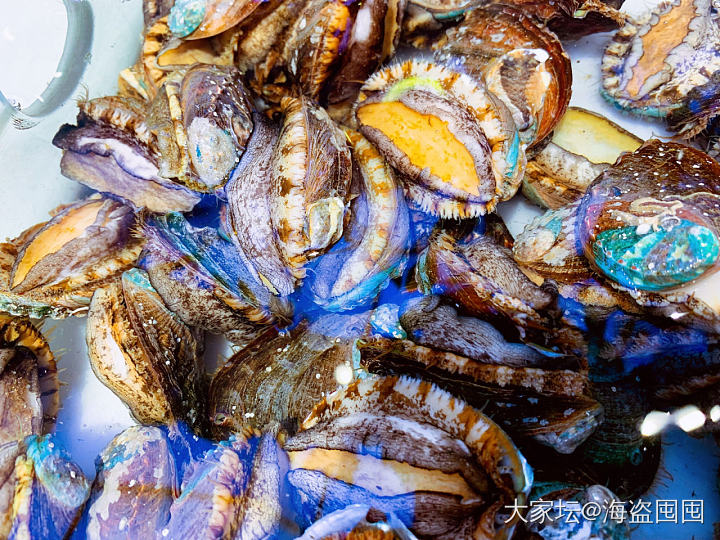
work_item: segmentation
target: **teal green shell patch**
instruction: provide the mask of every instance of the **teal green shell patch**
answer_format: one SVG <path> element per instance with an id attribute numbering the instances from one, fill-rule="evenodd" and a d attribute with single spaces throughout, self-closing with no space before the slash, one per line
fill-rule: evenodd
<path id="1" fill-rule="evenodd" d="M 678 286 L 697 278 L 709 269 L 716 262 L 720 248 L 717 236 L 708 228 L 687 220 L 681 220 L 670 228 L 658 227 L 650 230 L 645 234 L 638 234 L 638 227 L 624 227 L 604 231 L 599 234 L 592 246 L 592 251 L 596 265 L 609 277 L 625 287 L 642 290 L 655 291 Z"/>

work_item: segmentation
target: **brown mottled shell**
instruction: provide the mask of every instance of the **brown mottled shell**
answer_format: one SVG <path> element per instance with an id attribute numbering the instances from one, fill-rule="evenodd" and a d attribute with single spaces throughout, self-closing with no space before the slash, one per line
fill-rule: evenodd
<path id="1" fill-rule="evenodd" d="M 270 176 L 272 190 L 270 202 L 271 218 L 285 263 L 295 278 L 302 279 L 305 275 L 305 264 L 307 260 L 323 252 L 342 236 L 344 212 L 352 175 L 351 154 L 343 134 L 323 109 L 303 97 L 295 98 L 286 97 L 280 102 L 285 119 L 274 150 Z"/>
<path id="2" fill-rule="evenodd" d="M 342 54 L 337 68 L 326 84 L 327 104 L 328 113 L 336 120 L 347 124 L 352 122 L 352 106 L 365 79 L 380 65 L 393 56 L 399 41 L 407 0 L 369 0 L 362 3 L 354 15 L 354 20 L 348 36 L 347 48 Z"/>
<path id="3" fill-rule="evenodd" d="M 237 25 L 247 18 L 264 3 L 256 0 L 206 0 L 205 5 L 205 14 L 204 18 L 198 27 L 189 35 L 184 39 L 191 40 L 201 39 L 214 36 L 223 32 Z"/>
<path id="4" fill-rule="evenodd" d="M 712 0 L 672 0 L 658 4 L 656 8 L 637 20 L 630 19 L 616 34 L 606 49 L 602 62 L 603 84 L 602 92 L 605 98 L 621 108 L 640 115 L 663 118 L 674 111 L 682 109 L 691 91 L 711 82 L 712 75 L 720 70 L 720 57 L 717 53 L 720 37 Z"/>
<path id="5" fill-rule="evenodd" d="M 292 85 L 297 85 L 300 92 L 313 100 L 318 101 L 324 85 L 336 67 L 341 51 L 350 32 L 352 17 L 349 7 L 339 0 L 310 0 L 304 3 L 299 13 L 294 17 L 285 31 L 255 70 L 254 88 L 271 102 L 279 103 L 283 96 L 293 95 Z"/>
<path id="6" fill-rule="evenodd" d="M 157 147 L 159 174 L 166 178 L 172 178 L 194 191 L 206 192 L 211 191 L 225 183 L 229 174 L 235 167 L 245 149 L 245 145 L 252 130 L 252 108 L 238 70 L 232 67 L 222 67 L 197 64 L 184 73 L 178 72 L 170 75 L 149 107 L 146 122 L 148 127 L 155 136 Z"/>
<path id="7" fill-rule="evenodd" d="M 20 440 L 30 435 L 39 435 L 52 431 L 59 407 L 59 384 L 55 359 L 44 336 L 27 320 L 0 314 L 0 404 L 0 416 L 3 420 L 0 430 L 0 444 Z"/>
<path id="8" fill-rule="evenodd" d="M 135 216 L 130 208 L 115 201 L 94 196 L 68 206 L 46 223 L 37 225 L 10 242 L 1 245 L 2 259 L 0 266 L 0 305 L 4 311 L 14 314 L 38 317 L 49 316 L 59 318 L 86 312 L 93 290 L 112 280 L 121 273 L 134 265 L 142 248 L 143 240 L 132 236 L 131 231 L 135 224 Z"/>
<path id="9" fill-rule="evenodd" d="M 496 317 L 501 314 L 520 325 L 543 325 L 543 317 L 539 312 L 550 305 L 553 299 L 551 294 L 532 283 L 513 262 L 510 250 L 500 246 L 487 236 L 479 236 L 467 242 L 458 242 L 449 232 L 435 232 L 427 250 L 421 254 L 416 269 L 416 277 L 420 290 L 426 294 L 436 292 L 448 296 L 476 315 Z"/>
<path id="10" fill-rule="evenodd" d="M 174 500 L 169 509 L 169 519 L 162 529 L 168 538 L 230 538 L 235 524 L 235 504 L 242 499 L 242 490 L 250 475 L 250 465 L 244 453 L 246 442 L 241 444 L 217 444 L 198 459 L 194 460 L 183 475 L 181 496 Z"/>
<path id="11" fill-rule="evenodd" d="M 408 45 L 420 50 L 428 48 L 432 44 L 434 40 L 438 39 L 445 27 L 442 22 L 435 18 L 431 12 L 409 1 L 403 21 L 401 40 L 403 45 Z"/>
<path id="12" fill-rule="evenodd" d="M 576 234 L 578 200 L 557 210 L 551 210 L 529 223 L 517 238 L 513 247 L 513 257 L 523 272 L 536 284 L 543 284 L 547 279 L 557 287 L 559 297 L 575 300 L 583 306 L 584 313 L 588 320 L 602 321 L 619 309 L 629 313 L 639 314 L 645 312 L 627 293 L 614 289 L 594 273 L 583 253 Z"/>
<path id="13" fill-rule="evenodd" d="M 258 336 L 270 326 L 276 323 L 283 325 L 292 317 L 292 307 L 286 300 L 273 297 L 258 285 L 244 283 L 247 296 L 239 297 L 210 275 L 196 258 L 179 253 L 171 243 L 153 226 L 147 226 L 143 229 L 148 242 L 141 258 L 141 267 L 147 271 L 151 283 L 163 299 L 167 306 L 187 324 L 218 334 L 223 334 L 236 344 L 247 344 Z"/>
<path id="14" fill-rule="evenodd" d="M 602 420 L 603 409 L 590 395 L 587 374 L 569 369 L 562 369 L 559 361 L 554 368 L 549 359 L 543 360 L 542 367 L 489 363 L 490 355 L 506 351 L 518 358 L 522 345 L 503 343 L 500 338 L 494 343 L 495 350 L 483 349 L 484 343 L 465 350 L 470 356 L 449 352 L 443 349 L 454 348 L 459 343 L 447 343 L 440 348 L 421 345 L 409 340 L 390 340 L 383 337 L 358 342 L 361 366 L 374 374 L 408 374 L 430 380 L 475 406 L 483 408 L 483 412 L 510 434 L 516 440 L 530 439 L 563 454 L 571 453 L 592 434 Z M 472 325 L 465 318 L 457 317 L 446 307 L 448 314 L 438 310 L 433 310 L 433 316 L 444 318 L 443 322 L 460 322 L 464 329 Z M 525 353 L 527 362 L 537 362 L 534 351 Z M 418 330 L 415 339 L 420 335 L 420 325 L 416 324 L 410 330 Z M 426 329 L 438 327 L 427 325 Z"/>
<path id="15" fill-rule="evenodd" d="M 307 415 L 318 400 L 339 387 L 338 372 L 349 371 L 350 377 L 344 384 L 352 380 L 352 357 L 354 340 L 363 333 L 369 318 L 369 312 L 358 315 L 325 315 L 309 326 L 305 321 L 287 334 L 274 337 L 272 332 L 268 332 L 230 358 L 213 377 L 209 394 L 209 413 L 217 434 L 242 431 L 246 427 L 268 430 L 275 426 L 292 434 L 296 432 L 300 423 Z"/>
<path id="16" fill-rule="evenodd" d="M 508 5 L 493 4 L 469 10 L 460 24 L 449 29 L 433 46 L 436 56 L 443 62 L 453 59 L 458 62 L 472 75 L 485 80 L 489 90 L 499 97 L 510 108 L 520 131 L 529 131 L 527 137 L 533 145 L 548 136 L 567 109 L 571 96 L 572 74 L 570 60 L 558 38 L 543 25 L 538 23 L 528 14 Z"/>
<path id="17" fill-rule="evenodd" d="M 291 75 L 296 77 L 303 93 L 312 99 L 317 100 L 323 85 L 330 75 L 330 71 L 340 54 L 341 45 L 346 38 L 352 24 L 350 10 L 343 2 L 336 0 L 310 0 L 301 14 L 298 21 L 290 33 L 289 40 L 284 43 L 283 57 L 287 59 Z"/>
<path id="18" fill-rule="evenodd" d="M 405 266 L 409 240 L 408 213 L 402 189 L 390 167 L 371 144 L 360 133 L 346 128 L 345 133 L 352 148 L 356 189 L 350 208 L 349 224 L 344 225 L 345 233 L 342 241 L 323 256 L 314 268 L 311 288 L 314 301 L 329 311 L 341 311 L 355 308 L 373 300 L 387 285 L 390 279 L 400 274 Z"/>
<path id="19" fill-rule="evenodd" d="M 416 280 L 421 292 L 442 294 L 454 300 L 468 313 L 493 321 L 506 332 L 507 337 L 576 355 L 585 355 L 586 340 L 580 333 L 557 323 L 555 313 L 555 297 L 547 290 L 540 288 L 527 277 L 515 261 L 509 248 L 499 245 L 489 236 L 476 236 L 460 242 L 447 231 L 439 230 L 434 235 L 426 251 L 420 255 L 416 269 Z M 508 331 L 508 325 L 515 326 L 516 332 Z"/>
<path id="20" fill-rule="evenodd" d="M 576 238 L 576 225 L 578 201 L 556 210 L 551 210 L 531 221 L 516 238 L 513 248 L 513 257 L 523 270 L 528 270 L 532 277 L 538 276 L 540 283 L 546 278 L 569 284 L 592 276 L 592 271 Z"/>
<path id="21" fill-rule="evenodd" d="M 156 135 L 148 127 L 146 105 L 134 98 L 112 97 L 103 97 L 79 103 L 77 126 L 63 125 L 53 139 L 53 144 L 62 149 L 61 171 L 63 175 L 101 192 L 108 193 L 136 208 L 146 208 L 151 211 L 163 213 L 175 210 L 190 211 L 200 199 L 199 194 L 161 175 L 160 168 L 160 150 Z"/>
<path id="22" fill-rule="evenodd" d="M 119 79 L 119 94 L 123 96 L 134 97 L 149 101 L 154 98 L 170 72 L 199 63 L 220 66 L 232 66 L 234 53 L 238 45 L 239 32 L 235 29 L 231 29 L 215 36 L 203 39 L 190 41 L 174 37 L 168 28 L 167 15 L 146 22 L 140 58 L 135 65 L 120 72 Z"/>
<path id="23" fill-rule="evenodd" d="M 391 65 L 377 72 L 365 82 L 355 106 L 355 116 L 361 133 L 374 144 L 390 164 L 401 173 L 408 195 L 426 211 L 442 217 L 457 218 L 474 217 L 493 210 L 498 202 L 512 197 L 517 190 L 525 164 L 524 145 L 520 144 L 515 124 L 509 110 L 480 83 L 468 76 L 441 65 L 419 60 L 412 60 L 404 63 Z M 442 170 L 442 163 L 430 163 L 426 165 L 415 163 L 425 153 L 421 151 L 424 141 L 415 139 L 417 154 L 410 155 L 402 148 L 410 143 L 405 140 L 395 140 L 375 125 L 382 113 L 373 114 L 370 108 L 392 104 L 433 120 L 426 120 L 429 129 L 439 137 L 451 136 L 470 161 L 469 168 L 475 177 L 470 181 L 462 178 L 455 172 Z"/>
<path id="24" fill-rule="evenodd" d="M 329 512 L 352 503 L 370 504 L 385 513 L 395 513 L 415 534 L 440 538 L 510 538 L 518 516 L 506 516 L 503 506 L 514 499 L 524 502 L 531 485 L 525 460 L 502 430 L 480 412 L 428 382 L 402 377 L 370 377 L 355 382 L 321 401 L 303 423 L 301 431 L 284 443 L 290 462 L 289 483 L 304 503 L 300 517 L 309 524 Z"/>
<path id="25" fill-rule="evenodd" d="M 204 366 L 202 362 L 202 340 L 166 307 L 158 293 L 152 288 L 145 273 L 137 268 L 123 274 L 121 281 L 95 291 L 88 315 L 86 338 L 91 367 L 100 380 L 121 398 L 141 424 L 162 424 L 182 421 L 199 430 L 204 419 L 203 397 Z"/>
<path id="26" fill-rule="evenodd" d="M 523 182 L 523 194 L 540 206 L 555 209 L 580 199 L 591 182 L 618 159 L 622 153 L 634 151 L 642 144 L 642 140 L 598 114 L 576 107 L 570 107 L 564 117 L 557 125 L 549 142 L 528 161 Z"/>
<path id="27" fill-rule="evenodd" d="M 251 81 L 254 90 L 258 90 L 258 94 L 264 94 L 259 90 L 268 75 L 267 70 L 272 69 L 279 60 L 278 48 L 282 46 L 289 26 L 298 21 L 301 12 L 307 4 L 305 0 L 272 0 L 263 3 L 263 7 L 257 10 L 253 16 L 243 23 L 240 34 L 235 61 L 235 65 L 245 72 L 254 72 L 254 77 Z M 257 81 L 261 81 L 259 87 L 254 86 Z M 284 81 L 273 81 L 281 85 Z"/>
<path id="28" fill-rule="evenodd" d="M 240 65 L 254 71 L 253 88 L 270 102 L 277 104 L 283 96 L 293 96 L 297 91 L 326 106 L 332 118 L 347 123 L 350 119 L 350 110 L 362 83 L 382 62 L 392 56 L 399 40 L 401 26 L 405 10 L 406 0 L 372 0 L 365 2 L 342 2 L 338 0 L 311 0 L 303 2 L 285 2 L 275 12 L 285 11 L 285 24 L 289 23 L 283 34 L 275 39 L 270 48 L 262 55 L 241 50 Z"/>
<path id="29" fill-rule="evenodd" d="M 277 144 L 279 128 L 261 115 L 256 114 L 254 118 L 255 127 L 242 159 L 233 173 L 225 189 L 228 205 L 225 215 L 225 227 L 236 247 L 245 255 L 257 281 L 274 293 L 285 296 L 295 291 L 296 279 L 287 267 L 278 239 L 278 235 L 272 225 L 271 212 L 272 184 L 268 180 L 271 170 L 274 151 Z"/>
<path id="30" fill-rule="evenodd" d="M 626 19 L 624 14 L 618 10 L 621 6 L 624 0 L 554 0 L 550 2 L 542 0 L 503 0 L 503 3 L 509 3 L 541 20 L 562 38 L 575 39 L 588 34 L 613 30 L 624 23 Z"/>

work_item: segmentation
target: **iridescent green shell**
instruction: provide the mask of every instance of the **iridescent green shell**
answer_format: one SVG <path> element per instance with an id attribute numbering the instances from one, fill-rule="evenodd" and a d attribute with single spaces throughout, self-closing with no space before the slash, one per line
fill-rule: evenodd
<path id="1" fill-rule="evenodd" d="M 192 33 L 201 23 L 205 17 L 206 5 L 206 0 L 178 0 L 171 9 L 168 19 L 168 24 L 170 29 L 173 34 L 179 37 L 185 37 Z"/>
<path id="2" fill-rule="evenodd" d="M 650 140 L 634 153 L 624 155 L 591 184 L 578 207 L 575 233 L 579 244 L 590 262 L 604 275 L 622 287 L 637 291 L 664 291 L 677 288 L 714 272 L 720 251 L 718 205 L 720 198 L 720 164 L 702 152 L 679 144 Z"/>
<path id="3" fill-rule="evenodd" d="M 606 275 L 623 286 L 645 290 L 659 290 L 679 285 L 699 277 L 711 267 L 717 259 L 720 244 L 714 232 L 706 227 L 684 219 L 666 226 L 660 225 L 654 230 L 641 229 L 641 227 L 623 227 L 616 229 L 602 231 L 597 237 L 592 247 L 595 262 Z"/>

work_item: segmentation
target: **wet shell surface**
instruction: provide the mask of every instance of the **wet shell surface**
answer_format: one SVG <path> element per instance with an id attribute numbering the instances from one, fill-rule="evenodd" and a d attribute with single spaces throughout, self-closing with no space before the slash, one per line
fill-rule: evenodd
<path id="1" fill-rule="evenodd" d="M 238 432 L 248 427 L 264 430 L 278 429 L 295 434 L 302 420 L 311 412 L 314 405 L 323 397 L 354 379 L 353 366 L 354 340 L 363 334 L 369 318 L 368 312 L 357 315 L 326 315 L 311 323 L 303 322 L 289 333 L 275 337 L 262 336 L 229 359 L 214 376 L 209 390 L 209 412 L 216 433 Z M 270 401 L 266 396 L 274 396 Z"/>
<path id="2" fill-rule="evenodd" d="M 241 64 L 253 70 L 254 77 L 251 83 L 258 93 L 274 104 L 280 103 L 281 99 L 299 92 L 326 107 L 330 116 L 345 123 L 349 120 L 352 105 L 364 80 L 396 51 L 407 0 L 372 0 L 365 2 L 348 2 L 320 0 L 311 0 L 302 2 L 283 2 L 277 13 L 284 9 L 287 28 L 284 32 L 270 39 L 271 45 L 267 53 L 253 62 L 245 55 L 241 56 Z"/>
<path id="3" fill-rule="evenodd" d="M 88 315 L 86 338 L 91 366 L 97 377 L 123 400 L 137 420 L 143 424 L 159 424 L 183 421 L 196 428 L 200 428 L 204 418 L 204 366 L 202 362 L 203 347 L 201 338 L 166 307 L 157 291 L 151 286 L 146 273 L 137 268 L 123 273 L 121 281 L 95 291 Z"/>
<path id="4" fill-rule="evenodd" d="M 712 75 L 720 69 L 720 58 L 717 53 L 720 38 L 714 4 L 711 0 L 673 0 L 660 3 L 657 8 L 636 21 L 631 19 L 619 30 L 605 51 L 602 64 L 603 76 L 602 92 L 605 98 L 618 107 L 636 114 L 662 118 L 682 107 L 690 92 L 711 82 Z"/>
<path id="5" fill-rule="evenodd" d="M 224 215 L 224 226 L 234 244 L 247 260 L 248 268 L 253 274 L 255 280 L 273 293 L 284 296 L 292 293 L 295 289 L 297 280 L 286 264 L 277 233 L 272 224 L 271 207 L 273 192 L 272 184 L 269 180 L 275 148 L 278 140 L 279 128 L 260 115 L 254 118 L 254 129 L 245 153 L 226 186 L 225 193 L 228 203 L 227 211 Z"/>
<path id="6" fill-rule="evenodd" d="M 191 40 L 210 37 L 221 33 L 238 24 L 253 13 L 262 3 L 252 0 L 177 0 L 169 12 L 168 24 L 173 35 Z"/>
<path id="7" fill-rule="evenodd" d="M 86 536 L 91 540 L 131 538 L 152 538 L 166 523 L 170 506 L 177 493 L 178 483 L 174 459 L 167 438 L 159 428 L 138 426 L 133 426 L 118 434 L 106 447 L 96 461 L 96 476 L 88 503 Z"/>
<path id="8" fill-rule="evenodd" d="M 171 74 L 148 107 L 147 126 L 155 137 L 155 150 L 157 154 L 159 174 L 165 178 L 173 179 L 190 190 L 198 192 L 212 191 L 226 182 L 229 174 L 237 164 L 252 130 L 252 108 L 239 71 L 235 68 L 197 64 L 184 71 Z"/>
<path id="9" fill-rule="evenodd" d="M 557 37 L 544 26 L 519 9 L 504 4 L 492 4 L 467 11 L 461 23 L 449 29 L 433 46 L 436 58 L 441 61 L 459 65 L 469 74 L 485 82 L 489 91 L 501 99 L 509 109 L 524 141 L 528 144 L 539 142 L 548 136 L 567 109 L 570 99 L 572 80 L 570 60 Z"/>
<path id="10" fill-rule="evenodd" d="M 143 0 L 142 51 L 120 76 L 118 95 L 79 101 L 77 122 L 61 127 L 53 141 L 62 152 L 61 173 L 100 193 L 56 210 L 50 218 L 0 246 L 0 312 L 0 357 L 0 538 L 181 539 L 494 539 L 583 536 L 624 540 L 629 530 L 616 522 L 532 525 L 533 498 L 542 498 L 553 512 L 562 501 L 605 503 L 607 497 L 636 500 L 660 480 L 661 439 L 640 428 L 649 411 L 696 405 L 706 421 L 695 433 L 715 433 L 720 383 L 720 165 L 706 154 L 675 142 L 642 141 L 592 112 L 569 108 L 573 68 L 560 40 L 621 26 L 605 53 L 603 95 L 620 108 L 664 119 L 684 137 L 717 150 L 720 70 L 717 0 L 667 0 L 644 20 L 620 14 L 620 0 Z M 126 403 L 138 424 L 117 435 L 99 455 L 91 485 L 48 436 L 59 408 L 57 367 L 43 336 L 24 318 L 87 314 L 87 348 L 95 375 Z M 526 195 L 550 210 L 514 236 L 496 210 L 516 223 L 528 215 L 522 203 L 505 206 L 523 184 Z M 217 347 L 233 351 L 210 369 Z M 205 355 L 203 332 L 214 333 Z"/>
<path id="11" fill-rule="evenodd" d="M 409 339 L 393 340 L 374 337 L 358 342 L 362 367 L 373 373 L 386 374 L 409 374 L 433 381 L 441 387 L 467 400 L 471 405 L 483 408 L 483 412 L 521 443 L 530 439 L 564 454 L 571 453 L 592 434 L 602 420 L 602 407 L 590 395 L 585 365 L 580 359 L 558 355 L 546 355 L 525 345 L 505 341 L 502 335 L 488 323 L 482 320 L 458 315 L 453 307 L 440 303 L 438 297 L 426 297 L 401 308 L 400 322 Z"/>
<path id="12" fill-rule="evenodd" d="M 70 535 L 79 519 L 90 491 L 90 484 L 78 465 L 74 463 L 51 435 L 27 437 L 21 444 L 23 452 L 15 461 L 14 477 L 16 482 L 14 497 L 12 504 L 12 527 L 8 538 L 17 539 L 38 540 L 48 538 L 64 538 Z"/>
<path id="13" fill-rule="evenodd" d="M 258 539 L 272 537 L 280 533 L 284 518 L 280 502 L 285 498 L 283 480 L 287 470 L 287 458 L 276 440 L 270 434 L 246 440 L 240 437 L 232 437 L 215 445 L 191 464 L 184 474 L 180 494 L 170 507 L 170 519 L 159 533 L 170 538 L 237 538 Z"/>
<path id="14" fill-rule="evenodd" d="M 0 306 L 8 313 L 24 316 L 61 318 L 86 312 L 93 290 L 109 282 L 134 265 L 144 242 L 131 234 L 135 223 L 135 215 L 130 208 L 113 200 L 101 198 L 97 195 L 59 209 L 51 220 L 28 229 L 15 239 L 0 246 Z"/>
<path id="15" fill-rule="evenodd" d="M 301 431 L 284 444 L 290 463 L 289 479 L 296 507 L 302 519 L 310 524 L 326 514 L 350 504 L 368 503 L 385 513 L 393 513 L 417 535 L 441 538 L 510 538 L 517 518 L 503 519 L 503 506 L 516 497 L 524 502 L 533 478 L 522 456 L 502 430 L 481 413 L 429 383 L 414 379 L 391 377 L 371 377 L 356 382 L 320 402 L 302 425 Z"/>
<path id="16" fill-rule="evenodd" d="M 270 176 L 272 184 L 270 207 L 272 222 L 285 263 L 295 278 L 302 279 L 305 275 L 304 266 L 309 259 L 326 250 L 342 236 L 346 202 L 352 174 L 350 150 L 343 134 L 329 117 L 326 111 L 304 98 L 288 98 L 282 99 L 283 124 L 274 150 Z"/>
<path id="17" fill-rule="evenodd" d="M 720 311 L 715 282 L 719 253 L 717 205 L 720 198 L 720 186 L 718 182 L 720 167 L 717 162 L 702 152 L 680 144 L 650 140 L 637 151 L 623 157 L 591 184 L 578 209 L 577 234 L 586 257 L 599 272 L 640 301 L 654 293 L 672 303 L 684 304 L 698 315 L 714 320 Z"/>
<path id="18" fill-rule="evenodd" d="M 0 406 L 0 444 L 20 440 L 32 435 L 41 435 L 53 430 L 59 406 L 59 383 L 55 358 L 45 338 L 29 320 L 0 314 Z"/>
<path id="19" fill-rule="evenodd" d="M 273 297 L 268 290 L 254 280 L 242 256 L 227 237 L 219 233 L 220 218 L 217 209 L 211 209 L 208 215 L 195 216 L 196 226 L 181 214 L 176 213 L 148 218 L 141 227 L 148 242 L 139 265 L 147 271 L 151 283 L 166 303 L 186 324 L 217 333 L 227 334 L 230 339 L 245 342 L 253 339 L 267 327 L 276 322 L 283 324 L 290 320 L 292 307 L 287 301 Z M 210 220 L 210 225 L 204 222 L 206 218 Z"/>
<path id="20" fill-rule="evenodd" d="M 509 110 L 480 83 L 468 76 L 438 64 L 417 60 L 411 60 L 401 64 L 394 64 L 375 73 L 364 85 L 355 106 L 355 114 L 361 133 L 371 141 L 390 164 L 398 170 L 409 196 L 426 211 L 443 217 L 462 218 L 480 215 L 493 210 L 498 202 L 510 198 L 517 190 L 525 164 L 524 148 Z"/>
<path id="21" fill-rule="evenodd" d="M 314 302 L 328 311 L 342 311 L 356 308 L 372 301 L 388 286 L 390 280 L 400 275 L 405 267 L 409 246 L 409 216 L 403 192 L 391 168 L 372 145 L 360 133 L 348 129 L 345 132 L 352 147 L 358 191 L 349 208 L 350 223 L 344 227 L 345 236 L 319 259 L 318 264 L 313 268 L 312 293 Z"/>

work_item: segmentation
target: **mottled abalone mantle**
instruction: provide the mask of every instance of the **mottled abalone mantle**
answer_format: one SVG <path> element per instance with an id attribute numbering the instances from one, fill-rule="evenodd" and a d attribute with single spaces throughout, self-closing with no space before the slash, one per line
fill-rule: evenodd
<path id="1" fill-rule="evenodd" d="M 304 422 L 301 431 L 284 444 L 291 465 L 288 477 L 297 511 L 306 525 L 323 515 L 351 503 L 368 502 L 385 513 L 394 513 L 417 535 L 439 538 L 510 538 L 517 521 L 505 515 L 504 501 L 516 498 L 524 502 L 532 482 L 532 476 L 522 456 L 507 437 L 493 422 L 476 410 L 427 382 L 409 378 L 371 377 L 354 383 L 320 402 Z M 348 476 L 343 464 L 353 462 L 362 474 Z"/>
<path id="2" fill-rule="evenodd" d="M 412 60 L 401 64 L 396 64 L 375 73 L 364 85 L 355 106 L 355 114 L 360 130 L 401 174 L 408 195 L 426 211 L 443 217 L 462 218 L 480 215 L 493 210 L 498 202 L 510 198 L 517 190 L 525 163 L 524 146 L 520 142 L 515 123 L 508 108 L 477 81 L 468 76 L 431 62 Z M 396 119 L 412 113 L 414 123 L 403 132 L 391 129 Z M 452 156 L 436 162 L 439 157 L 428 153 L 446 144 L 452 144 Z"/>
<path id="3" fill-rule="evenodd" d="M 115 201 L 96 196 L 56 209 L 53 219 L 30 228 L 11 241 L 0 245 L 0 306 L 5 312 L 21 316 L 64 318 L 68 316 L 86 313 L 93 291 L 98 287 L 108 283 L 135 264 L 143 245 L 143 240 L 132 235 L 132 229 L 135 225 L 135 216 L 131 208 Z"/>
<path id="4" fill-rule="evenodd" d="M 362 366 L 374 373 L 410 373 L 433 381 L 441 387 L 462 397 L 474 406 L 483 407 L 483 411 L 512 435 L 514 440 L 526 443 L 530 439 L 564 454 L 571 453 L 592 434 L 602 420 L 602 408 L 591 396 L 586 362 L 577 357 L 565 356 L 507 341 L 500 332 L 484 320 L 458 315 L 457 310 L 436 296 L 409 299 L 400 309 L 399 323 L 407 339 L 390 339 L 373 336 L 358 343 Z"/>
<path id="5" fill-rule="evenodd" d="M 365 333 L 370 313 L 362 312 L 354 315 L 327 314 L 310 323 L 302 321 L 295 329 L 276 337 L 274 332 L 268 332 L 231 357 L 213 377 L 209 393 L 209 411 L 215 434 L 220 435 L 242 431 L 248 427 L 263 430 L 279 430 L 293 435 L 318 400 L 354 379 L 353 367 L 356 339 Z"/>
<path id="6" fill-rule="evenodd" d="M 280 103 L 284 117 L 273 155 L 270 176 L 271 187 L 270 216 L 285 264 L 296 279 L 304 279 L 306 262 L 324 251 L 342 236 L 345 207 L 352 174 L 351 154 L 343 134 L 324 110 L 304 97 L 296 98 L 284 97 Z"/>
<path id="7" fill-rule="evenodd" d="M 660 3 L 656 9 L 636 21 L 631 19 L 619 30 L 606 50 L 603 59 L 603 96 L 616 106 L 634 113 L 654 117 L 665 117 L 683 106 L 690 92 L 709 83 L 713 74 L 720 69 L 720 58 L 718 51 L 720 34 L 712 0 L 673 0 Z"/>
<path id="8" fill-rule="evenodd" d="M 570 60 L 557 37 L 530 15 L 512 6 L 501 4 L 491 4 L 468 10 L 459 24 L 448 29 L 442 37 L 432 45 L 436 57 L 440 62 L 461 66 L 463 70 L 474 77 L 485 81 L 489 91 L 501 99 L 510 110 L 524 142 L 532 146 L 546 138 L 566 111 L 570 100 L 572 80 Z"/>
<path id="9" fill-rule="evenodd" d="M 394 172 L 373 146 L 358 132 L 346 128 L 345 133 L 351 146 L 354 163 L 352 201 L 346 217 L 345 234 L 330 250 L 319 259 L 312 272 L 311 289 L 313 301 L 327 311 L 346 311 L 373 302 L 381 291 L 387 287 L 391 279 L 398 277 L 405 268 L 410 241 L 409 218 L 404 195 Z"/>
<path id="10" fill-rule="evenodd" d="M 123 400 L 137 421 L 143 424 L 158 424 L 185 422 L 199 432 L 203 432 L 204 415 L 205 369 L 202 363 L 203 341 L 197 332 L 186 326 L 178 316 L 166 307 L 157 291 L 151 286 L 147 274 L 138 268 L 123 274 L 120 282 L 95 290 L 89 311 L 86 338 L 91 366 L 97 377 Z"/>
<path id="11" fill-rule="evenodd" d="M 239 435 L 218 443 L 191 440 L 188 435 L 173 427 L 168 430 L 152 427 L 135 426 L 127 429 L 112 440 L 97 459 L 97 474 L 86 509 L 86 537 L 93 540 L 119 538 L 206 538 L 258 538 L 277 534 L 284 518 L 280 501 L 285 499 L 283 479 L 287 471 L 287 457 L 274 437 L 268 435 L 246 439 Z"/>

